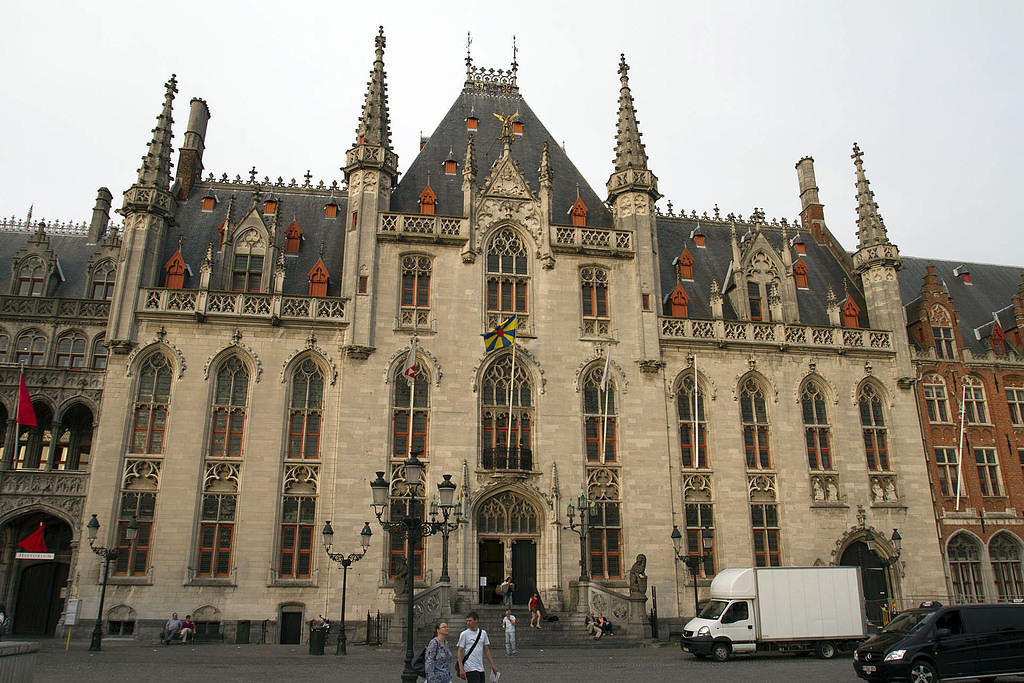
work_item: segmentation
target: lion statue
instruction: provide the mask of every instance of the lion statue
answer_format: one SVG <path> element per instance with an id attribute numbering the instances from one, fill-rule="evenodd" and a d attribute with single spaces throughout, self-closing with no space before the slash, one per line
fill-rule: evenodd
<path id="1" fill-rule="evenodd" d="M 396 556 L 394 560 L 393 582 L 394 594 L 396 598 L 403 597 L 408 595 L 408 581 L 409 569 L 408 564 L 404 556 Z"/>
<path id="2" fill-rule="evenodd" d="M 638 554 L 634 563 L 629 572 L 629 584 L 630 596 L 642 596 L 646 597 L 647 587 L 647 577 L 645 573 L 646 565 L 646 556 L 643 554 Z"/>

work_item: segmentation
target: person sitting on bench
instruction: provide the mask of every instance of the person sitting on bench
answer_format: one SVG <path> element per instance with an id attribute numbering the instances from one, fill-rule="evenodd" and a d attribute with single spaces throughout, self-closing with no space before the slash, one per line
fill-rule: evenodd
<path id="1" fill-rule="evenodd" d="M 169 645 L 172 639 L 177 636 L 183 623 L 178 619 L 178 615 L 175 611 L 169 620 L 165 623 L 165 627 L 161 633 L 161 639 L 165 645 Z"/>
<path id="2" fill-rule="evenodd" d="M 187 615 L 181 626 L 179 633 L 182 644 L 186 642 L 190 637 L 194 639 L 195 625 L 191 619 L 191 615 Z"/>

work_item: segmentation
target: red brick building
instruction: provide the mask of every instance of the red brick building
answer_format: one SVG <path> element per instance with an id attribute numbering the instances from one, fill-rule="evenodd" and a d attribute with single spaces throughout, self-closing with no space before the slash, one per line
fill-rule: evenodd
<path id="1" fill-rule="evenodd" d="M 905 261 L 906 269 L 899 275 L 917 375 L 916 388 L 939 537 L 948 578 L 950 599 L 960 602 L 990 602 L 1024 599 L 1022 563 L 1024 556 L 1024 343 L 1024 283 L 1019 270 L 1011 267 L 919 260 Z"/>

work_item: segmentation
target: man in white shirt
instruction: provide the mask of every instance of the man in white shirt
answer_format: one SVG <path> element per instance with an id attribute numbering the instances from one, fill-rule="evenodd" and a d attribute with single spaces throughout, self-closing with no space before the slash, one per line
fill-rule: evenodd
<path id="1" fill-rule="evenodd" d="M 486 631 L 478 627 L 479 617 L 476 611 L 470 611 L 466 617 L 467 629 L 461 633 L 458 642 L 457 656 L 458 668 L 460 677 L 466 679 L 468 683 L 485 683 L 484 657 L 485 655 L 493 673 L 497 674 L 499 669 L 494 665 L 489 646 L 489 641 Z"/>
<path id="2" fill-rule="evenodd" d="M 506 655 L 510 656 L 518 653 L 516 642 L 516 617 L 511 614 L 510 610 L 506 610 L 502 623 L 505 635 L 505 643 Z"/>

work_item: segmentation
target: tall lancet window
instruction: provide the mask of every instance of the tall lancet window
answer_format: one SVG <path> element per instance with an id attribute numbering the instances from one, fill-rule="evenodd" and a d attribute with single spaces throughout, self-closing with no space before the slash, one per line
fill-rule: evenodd
<path id="1" fill-rule="evenodd" d="M 704 392 L 695 384 L 691 371 L 688 376 L 683 378 L 676 398 L 682 461 L 682 468 L 708 468 L 707 445 L 707 425 L 704 404 Z"/>
<path id="2" fill-rule="evenodd" d="M 604 363 L 596 364 L 587 371 L 583 382 L 585 433 L 585 450 L 587 463 L 613 463 L 617 461 L 616 435 L 617 417 L 615 382 L 609 377 L 603 389 Z"/>
<path id="3" fill-rule="evenodd" d="M 512 315 L 520 316 L 519 328 L 523 329 L 526 321 L 525 317 L 528 313 L 528 288 L 529 282 L 528 253 L 519 235 L 511 228 L 504 228 L 497 233 L 488 245 L 486 261 L 487 293 L 486 297 L 487 329 L 493 328 Z"/>
<path id="4" fill-rule="evenodd" d="M 485 469 L 510 470 L 533 470 L 532 434 L 534 417 L 531 379 L 520 363 L 516 363 L 513 376 L 512 353 L 507 353 L 491 363 L 484 374 L 481 395 L 482 464 Z"/>

